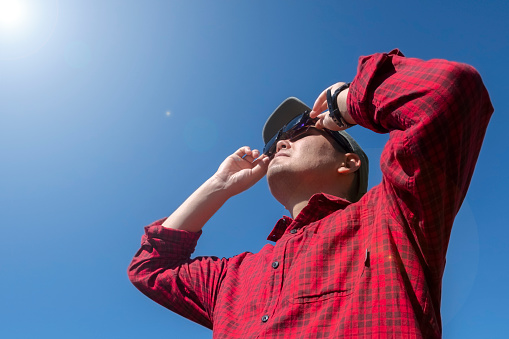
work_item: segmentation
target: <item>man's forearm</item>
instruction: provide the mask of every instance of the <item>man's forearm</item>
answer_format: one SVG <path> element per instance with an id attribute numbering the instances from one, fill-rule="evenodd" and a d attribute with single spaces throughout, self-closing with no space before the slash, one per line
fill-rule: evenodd
<path id="1" fill-rule="evenodd" d="M 230 197 L 228 193 L 224 190 L 222 185 L 217 182 L 213 176 L 203 184 L 190 196 L 186 200 L 180 207 L 165 220 L 162 226 L 169 228 L 195 232 L 199 232 L 205 224 L 221 207 Z"/>
<path id="2" fill-rule="evenodd" d="M 165 221 L 162 225 L 164 227 L 194 232 L 199 232 L 205 224 L 219 209 L 229 198 L 244 191 L 249 188 L 261 179 L 265 175 L 270 160 L 267 156 L 263 155 L 257 150 L 251 150 L 249 147 L 245 146 L 240 148 L 234 153 L 225 159 L 215 174 L 202 185 L 172 214 Z"/>

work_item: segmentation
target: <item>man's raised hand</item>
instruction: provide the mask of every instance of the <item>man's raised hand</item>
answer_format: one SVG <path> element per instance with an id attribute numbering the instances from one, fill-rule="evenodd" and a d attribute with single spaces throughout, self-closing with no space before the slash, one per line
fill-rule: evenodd
<path id="1" fill-rule="evenodd" d="M 226 158 L 220 166 L 216 173 L 204 183 L 190 196 L 163 222 L 162 226 L 169 228 L 195 232 L 200 231 L 205 224 L 229 198 L 249 188 L 262 178 L 266 174 L 270 158 L 264 155 L 260 156 L 259 151 L 250 149 L 246 146 L 240 148 L 234 153 Z"/>
<path id="2" fill-rule="evenodd" d="M 231 155 L 227 157 L 219 167 L 217 171 L 213 176 L 218 182 L 222 183 L 224 189 L 232 196 L 240 193 L 248 189 L 261 179 L 266 173 L 270 159 L 265 155 L 260 155 L 260 153 L 257 149 L 251 150 L 249 146 L 245 146 L 240 148 Z"/>
<path id="3" fill-rule="evenodd" d="M 327 88 L 318 96 L 310 113 L 310 117 L 313 118 L 318 117 L 319 121 L 317 122 L 315 127 L 320 129 L 325 128 L 330 130 L 337 131 L 346 128 L 341 128 L 330 118 L 328 110 L 327 99 L 327 90 L 331 88 L 331 93 L 335 93 L 333 92 L 345 83 L 343 82 L 339 82 Z M 357 124 L 350 115 L 347 108 L 347 97 L 349 89 L 345 89 L 338 95 L 337 100 L 338 107 L 343 118 L 346 122 L 352 124 Z"/>

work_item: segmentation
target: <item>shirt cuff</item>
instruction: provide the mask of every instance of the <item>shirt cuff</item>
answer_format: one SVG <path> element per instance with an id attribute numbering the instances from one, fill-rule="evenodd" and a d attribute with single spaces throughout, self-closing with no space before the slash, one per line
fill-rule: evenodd
<path id="1" fill-rule="evenodd" d="M 347 101 L 348 111 L 354 121 L 359 125 L 372 130 L 378 133 L 386 133 L 390 131 L 383 127 L 379 122 L 380 117 L 376 116 L 375 108 L 377 103 L 374 100 L 374 92 L 378 87 L 386 74 L 384 74 L 384 67 L 388 64 L 392 64 L 392 57 L 405 57 L 397 48 L 387 53 L 378 53 L 368 56 L 363 56 L 359 58 L 357 73 L 350 86 Z"/>
<path id="2" fill-rule="evenodd" d="M 185 256 L 189 256 L 194 252 L 197 242 L 203 231 L 193 232 L 173 229 L 162 226 L 162 223 L 167 219 L 163 218 L 145 227 L 145 233 L 142 238 L 142 245 L 149 245 L 155 249 L 161 254 L 165 252 L 170 252 L 173 254 L 177 254 Z"/>

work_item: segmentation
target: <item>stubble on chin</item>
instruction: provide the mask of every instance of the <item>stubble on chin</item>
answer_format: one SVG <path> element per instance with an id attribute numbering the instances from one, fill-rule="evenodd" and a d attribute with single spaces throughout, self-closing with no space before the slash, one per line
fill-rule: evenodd
<path id="1" fill-rule="evenodd" d="M 285 206 L 285 201 L 287 196 L 294 190 L 297 183 L 296 177 L 289 168 L 285 164 L 281 162 L 282 163 L 274 163 L 270 164 L 266 176 L 268 185 L 271 192 L 274 197 L 281 203 Z"/>
<path id="2" fill-rule="evenodd" d="M 274 158 L 269 165 L 268 168 L 266 176 L 269 183 L 273 182 L 275 183 L 280 181 L 285 178 L 288 174 L 288 166 L 285 166 L 283 159 L 279 158 Z"/>

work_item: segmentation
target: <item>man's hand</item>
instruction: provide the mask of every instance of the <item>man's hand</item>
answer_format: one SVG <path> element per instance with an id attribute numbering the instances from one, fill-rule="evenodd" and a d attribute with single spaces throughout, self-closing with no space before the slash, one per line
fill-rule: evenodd
<path id="1" fill-rule="evenodd" d="M 266 174 L 270 158 L 264 155 L 260 156 L 258 150 L 252 150 L 246 146 L 240 148 L 234 153 L 225 159 L 215 174 L 204 183 L 176 210 L 163 222 L 162 226 L 169 228 L 196 232 L 200 231 L 205 224 L 229 198 L 249 188 L 262 178 Z"/>
<path id="2" fill-rule="evenodd" d="M 270 159 L 265 155 L 260 156 L 260 152 L 257 150 L 252 150 L 247 146 L 245 146 L 240 148 L 234 153 L 225 159 L 218 169 L 213 178 L 223 185 L 223 188 L 232 196 L 240 193 L 248 189 L 261 179 L 266 173 Z"/>
<path id="3" fill-rule="evenodd" d="M 327 101 L 327 90 L 330 89 L 333 94 L 335 90 L 344 84 L 344 82 L 339 82 L 324 90 L 318 97 L 315 102 L 312 110 L 310 113 L 310 117 L 313 118 L 318 117 L 319 120 L 316 124 L 316 128 L 320 129 L 325 128 L 330 130 L 337 131 L 345 128 L 340 128 L 332 119 L 329 115 Z M 347 101 L 348 89 L 344 90 L 338 95 L 337 100 L 338 107 L 342 116 L 346 122 L 352 124 L 356 124 L 348 112 L 347 107 Z"/>

